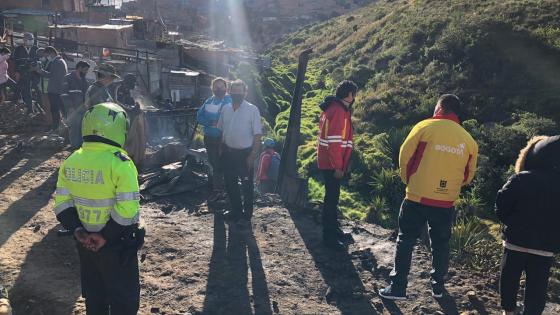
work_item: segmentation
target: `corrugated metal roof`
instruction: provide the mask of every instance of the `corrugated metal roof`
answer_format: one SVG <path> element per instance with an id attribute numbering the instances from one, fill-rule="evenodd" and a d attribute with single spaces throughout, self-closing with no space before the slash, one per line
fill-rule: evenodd
<path id="1" fill-rule="evenodd" d="M 76 24 L 68 24 L 66 25 L 57 25 L 56 28 L 60 29 L 82 28 L 89 29 L 111 30 L 120 30 L 130 28 L 134 27 L 133 26 L 132 24 L 120 25 L 106 24 L 102 25 L 98 25 Z M 55 27 L 56 26 L 52 25 L 48 27 L 51 28 L 55 28 Z"/>

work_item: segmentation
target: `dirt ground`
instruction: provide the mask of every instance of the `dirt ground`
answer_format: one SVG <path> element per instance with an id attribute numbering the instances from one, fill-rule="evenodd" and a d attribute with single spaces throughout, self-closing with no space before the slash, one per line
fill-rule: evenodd
<path id="1" fill-rule="evenodd" d="M 447 286 L 450 296 L 439 301 L 431 297 L 429 287 L 430 254 L 423 248 L 415 250 L 408 301 L 395 303 L 381 300 L 377 294 L 378 290 L 386 285 L 391 266 L 394 247 L 390 231 L 364 223 L 345 223 L 345 229 L 352 232 L 356 242 L 347 253 L 336 253 L 322 246 L 319 221 L 307 211 L 284 208 L 276 197 L 267 196 L 258 201 L 252 226 L 229 224 L 213 214 L 208 208 L 204 192 L 200 191 L 144 204 L 141 210 L 148 227 L 147 246 L 140 252 L 142 293 L 140 314 L 425 314 L 499 314 L 496 275 L 472 272 L 453 265 Z M 8 287 L 16 315 L 48 315 L 85 314 L 83 300 L 80 296 L 79 269 L 74 241 L 69 237 L 57 237 L 56 232 L 59 228 L 52 210 L 57 168 L 69 151 L 33 150 L 22 145 L 29 136 L 14 136 L 0 135 L 0 283 Z M 560 305 L 549 303 L 545 314 L 560 314 Z"/>

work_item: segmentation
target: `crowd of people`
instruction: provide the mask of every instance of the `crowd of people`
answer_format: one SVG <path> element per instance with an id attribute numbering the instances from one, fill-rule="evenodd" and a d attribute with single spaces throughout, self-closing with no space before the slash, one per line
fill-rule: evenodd
<path id="1" fill-rule="evenodd" d="M 399 226 L 393 269 L 390 274 L 390 285 L 379 291 L 381 297 L 393 300 L 405 300 L 413 249 L 423 230 L 427 224 L 432 254 L 431 284 L 433 297 L 440 298 L 444 296 L 450 256 L 450 241 L 455 214 L 454 205 L 459 198 L 461 188 L 472 182 L 477 168 L 478 146 L 475 140 L 461 125 L 460 117 L 464 111 L 457 95 L 445 94 L 440 97 L 435 107 L 433 117 L 419 122 L 411 131 L 401 146 L 399 157 L 400 175 L 406 189 L 398 219 Z M 516 173 L 497 194 L 496 213 L 504 228 L 504 250 L 500 281 L 501 305 L 505 314 L 510 315 L 515 311 L 521 273 L 525 271 L 527 279 L 523 314 L 541 314 L 545 308 L 548 279 L 554 254 L 560 251 L 560 236 L 550 224 L 560 215 L 554 208 L 553 198 L 559 191 L 552 182 L 560 169 L 560 137 L 538 137 L 531 140 L 516 162 Z M 219 183 L 222 171 L 232 209 L 227 214 L 235 221 L 242 219 L 250 220 L 253 210 L 253 169 L 255 155 L 259 148 L 262 133 L 258 108 L 243 100 L 248 88 L 240 80 L 230 83 L 230 95 L 225 94 L 227 82 L 219 77 L 213 84 L 214 96 L 207 100 L 198 112 L 199 122 L 205 126 L 205 144 L 215 171 L 213 183 Z M 334 96 L 329 96 L 319 105 L 321 110 L 317 148 L 317 165 L 323 176 L 325 191 L 322 215 L 324 245 L 334 250 L 346 250 L 348 244 L 353 242 L 352 236 L 342 230 L 337 218 L 341 183 L 350 174 L 353 145 L 352 107 L 358 91 L 357 85 L 350 81 L 343 81 L 338 86 Z M 275 141 L 269 138 L 263 142 L 263 151 L 258 159 L 256 181 L 261 192 L 274 192 L 280 156 L 274 151 Z"/>
<path id="2" fill-rule="evenodd" d="M 134 76 L 126 76 L 114 93 L 108 88 L 120 77 L 110 64 L 102 64 L 95 68 L 96 81 L 89 85 L 85 77 L 91 66 L 82 60 L 70 74 L 66 63 L 54 47 L 37 48 L 31 34 L 25 34 L 23 44 L 12 52 L 6 48 L 0 49 L 0 100 L 7 99 L 6 87 L 10 87 L 17 97 L 21 97 L 30 116 L 36 111 L 31 91 L 43 92 L 37 87 L 41 77 L 48 79 L 47 95 L 52 117 L 52 130 L 57 131 L 63 119 L 70 128 L 70 141 L 74 152 L 60 168 L 55 201 L 55 212 L 59 221 L 75 235 L 80 255 L 82 287 L 88 314 L 137 314 L 139 306 L 140 292 L 137 252 L 142 245 L 145 233 L 140 218 L 138 172 L 125 143 L 135 131 L 130 130 L 130 117 L 135 115 L 135 105 L 130 93 L 135 84 Z M 405 301 L 413 249 L 426 224 L 432 253 L 431 286 L 434 298 L 443 298 L 449 265 L 450 241 L 455 214 L 454 206 L 463 187 L 472 182 L 477 168 L 478 144 L 462 126 L 460 118 L 464 110 L 458 96 L 446 93 L 439 98 L 432 117 L 415 125 L 401 145 L 399 157 L 400 176 L 406 188 L 398 219 L 398 234 L 389 285 L 378 292 L 382 298 Z M 501 305 L 506 315 L 514 315 L 521 274 L 526 274 L 524 314 L 540 314 L 544 311 L 549 276 L 555 253 L 560 252 L 560 234 L 554 225 L 560 217 L 555 207 L 555 198 L 560 192 L 555 182 L 560 170 L 560 136 L 552 137 L 539 136 L 532 139 L 520 153 L 513 175 L 498 193 L 495 212 L 503 225 L 504 247 L 500 280 Z M 246 100 L 248 88 L 244 81 L 218 78 L 212 82 L 212 94 L 197 111 L 197 122 L 203 126 L 204 142 L 211 168 L 209 180 L 213 198 L 224 189 L 231 207 L 223 215 L 233 224 L 250 224 L 253 215 L 255 183 L 259 192 L 268 193 L 276 190 L 280 159 L 274 139 L 264 137 L 259 108 Z M 338 219 L 341 183 L 350 175 L 353 144 L 352 108 L 359 89 L 353 81 L 341 81 L 334 94 L 319 104 L 321 110 L 317 148 L 317 165 L 323 177 L 325 190 L 322 218 L 324 246 L 343 252 L 354 239 L 341 229 Z M 62 95 L 68 95 L 76 106 L 65 106 Z M 15 66 L 13 79 L 9 74 L 9 59 Z"/>
<path id="3" fill-rule="evenodd" d="M 120 310 L 118 314 L 136 314 L 139 303 L 138 265 L 136 259 L 127 260 L 126 271 L 117 261 L 124 250 L 135 259 L 139 244 L 143 244 L 143 234 L 139 218 L 139 200 L 136 168 L 122 148 L 127 135 L 126 112 L 108 101 L 110 96 L 103 81 L 115 73 L 105 69 L 94 86 L 100 98 L 89 102 L 103 102 L 88 109 L 84 118 L 83 146 L 66 161 L 59 176 L 56 207 L 57 216 L 64 226 L 71 229 L 79 242 L 82 273 L 82 284 L 89 314 L 106 314 L 105 309 Z M 463 110 L 459 97 L 446 93 L 440 97 L 435 107 L 433 117 L 419 122 L 411 131 L 401 146 L 399 157 L 400 174 L 406 189 L 398 219 L 398 232 L 393 269 L 390 273 L 390 284 L 378 293 L 384 299 L 405 300 L 413 249 L 427 223 L 432 254 L 431 282 L 432 296 L 440 299 L 446 294 L 445 285 L 449 265 L 450 241 L 455 214 L 454 204 L 459 197 L 461 189 L 473 180 L 477 166 L 478 144 L 461 125 L 460 117 Z M 555 207 L 554 199 L 560 191 L 554 181 L 560 170 L 560 137 L 540 137 L 531 140 L 521 152 L 516 165 L 516 172 L 498 193 L 495 212 L 504 226 L 504 249 L 500 280 L 501 305 L 506 315 L 514 314 L 517 306 L 517 295 L 522 271 L 527 275 L 523 315 L 541 314 L 545 307 L 548 282 L 554 254 L 560 252 L 560 237 L 553 225 L 560 216 Z M 263 131 L 259 108 L 246 100 L 247 87 L 241 79 L 230 83 L 219 77 L 212 84 L 213 95 L 199 109 L 197 119 L 204 127 L 204 141 L 212 168 L 210 186 L 213 193 L 225 188 L 231 207 L 224 214 L 231 224 L 250 224 L 253 213 L 254 183 L 264 192 L 274 192 L 280 158 L 274 149 L 276 143 L 269 137 L 262 142 Z M 350 162 L 353 148 L 352 106 L 359 91 L 355 83 L 343 80 L 338 86 L 335 95 L 328 97 L 319 105 L 321 109 L 317 147 L 317 164 L 324 177 L 325 195 L 323 210 L 323 240 L 326 247 L 343 252 L 352 241 L 352 236 L 341 229 L 337 218 L 341 183 L 351 172 Z M 76 177 L 75 172 L 81 167 L 81 174 L 87 171 L 88 176 Z M 91 185 L 99 185 L 99 191 L 91 190 Z M 106 193 L 103 184 L 114 189 Z M 258 171 L 254 176 L 255 163 Z M 113 283 L 123 284 L 116 288 Z M 110 177 L 103 174 L 117 174 Z"/>
<path id="4" fill-rule="evenodd" d="M 51 125 L 48 131 L 52 133 L 60 133 L 61 124 L 68 126 L 70 135 L 70 142 L 73 149 L 79 148 L 82 142 L 80 134 L 81 122 L 86 109 L 96 104 L 106 101 L 116 101 L 130 111 L 136 105 L 130 94 L 130 84 L 135 85 L 135 77 L 131 80 L 121 80 L 114 67 L 109 64 L 101 64 L 93 70 L 97 78 L 91 85 L 86 77 L 92 66 L 85 60 L 77 61 L 74 70 L 69 71 L 67 62 L 55 47 L 49 46 L 39 48 L 33 33 L 24 33 L 22 43 L 11 50 L 7 47 L 0 48 L 0 101 L 8 100 L 8 89 L 11 93 L 11 100 L 17 102 L 22 101 L 28 115 L 34 115 L 44 111 L 48 103 L 51 120 Z M 46 100 L 47 104 L 42 104 Z"/>

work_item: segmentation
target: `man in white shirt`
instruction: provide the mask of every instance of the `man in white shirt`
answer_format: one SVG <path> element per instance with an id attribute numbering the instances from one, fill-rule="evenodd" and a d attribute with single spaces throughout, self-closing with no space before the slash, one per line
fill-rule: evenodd
<path id="1" fill-rule="evenodd" d="M 242 80 L 236 80 L 231 83 L 230 88 L 230 93 L 232 101 L 232 106 L 227 106 L 223 108 L 217 126 L 222 132 L 223 149 L 222 158 L 224 169 L 224 176 L 225 184 L 231 206 L 231 210 L 226 215 L 230 217 L 234 222 L 242 218 L 250 221 L 253 211 L 253 171 L 255 158 L 261 142 L 262 128 L 260 113 L 258 108 L 254 105 L 244 100 L 247 94 L 247 86 Z M 243 194 L 243 200 L 242 202 L 239 182 L 241 178 Z"/>

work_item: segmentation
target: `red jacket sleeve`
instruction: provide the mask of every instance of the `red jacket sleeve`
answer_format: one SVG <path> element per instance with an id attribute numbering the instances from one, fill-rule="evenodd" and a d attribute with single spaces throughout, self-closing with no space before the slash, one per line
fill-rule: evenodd
<path id="1" fill-rule="evenodd" d="M 261 155 L 259 163 L 259 169 L 257 178 L 260 180 L 266 180 L 268 179 L 267 175 L 269 167 L 270 167 L 272 155 L 267 152 L 265 152 L 261 154 Z"/>

